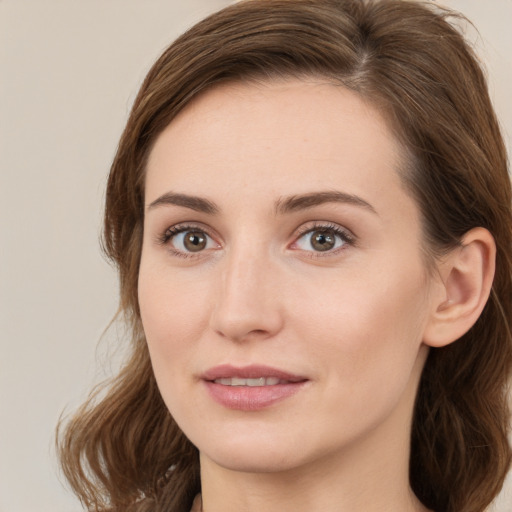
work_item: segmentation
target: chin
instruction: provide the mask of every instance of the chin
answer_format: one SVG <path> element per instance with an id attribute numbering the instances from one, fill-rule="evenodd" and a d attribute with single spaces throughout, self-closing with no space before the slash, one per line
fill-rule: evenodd
<path id="1" fill-rule="evenodd" d="M 204 461 L 205 457 L 210 460 L 215 464 L 225 469 L 232 471 L 250 473 L 264 473 L 285 472 L 295 468 L 301 466 L 305 461 L 299 459 L 297 451 L 293 454 L 288 451 L 284 446 L 277 450 L 273 450 L 266 446 L 254 445 L 256 446 L 240 448 L 230 447 L 223 448 L 217 447 L 212 450 L 203 451 L 200 449 L 201 457 Z"/>
<path id="2" fill-rule="evenodd" d="M 303 436 L 283 435 L 279 432 L 261 432 L 255 436 L 255 430 L 246 424 L 247 432 L 233 432 L 229 435 L 221 435 L 209 436 L 206 440 L 203 433 L 196 437 L 192 435 L 190 439 L 199 450 L 201 457 L 211 460 L 215 464 L 228 470 L 252 473 L 263 473 L 287 471 L 305 463 L 305 455 L 309 450 L 305 449 Z M 301 438 L 295 443 L 294 437 Z"/>

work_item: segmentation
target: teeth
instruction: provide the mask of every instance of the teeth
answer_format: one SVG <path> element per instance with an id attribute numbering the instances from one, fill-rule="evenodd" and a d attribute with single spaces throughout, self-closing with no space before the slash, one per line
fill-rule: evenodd
<path id="1" fill-rule="evenodd" d="M 261 377 L 263 378 L 259 378 L 247 379 L 247 386 L 254 386 L 252 387 L 261 386 L 265 386 L 265 378 Z"/>
<path id="2" fill-rule="evenodd" d="M 235 377 L 231 378 L 223 378 L 215 379 L 215 383 L 224 385 L 229 386 L 244 386 L 255 387 L 270 386 L 285 382 L 275 377 L 271 377 L 249 378 L 242 378 Z"/>

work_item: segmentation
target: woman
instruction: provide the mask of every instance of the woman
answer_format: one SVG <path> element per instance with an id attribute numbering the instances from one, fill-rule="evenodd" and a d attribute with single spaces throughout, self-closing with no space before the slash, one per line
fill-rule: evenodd
<path id="1" fill-rule="evenodd" d="M 134 511 L 189 511 L 195 496 L 194 510 L 306 510 L 482 512 L 499 492 L 510 463 L 506 390 L 511 368 L 511 194 L 504 146 L 480 67 L 459 33 L 446 20 L 452 15 L 430 4 L 390 0 L 252 0 L 239 2 L 199 23 L 170 46 L 151 69 L 137 97 L 112 166 L 106 197 L 105 248 L 119 269 L 122 309 L 134 337 L 131 359 L 103 394 L 90 398 L 59 438 L 62 462 L 68 480 L 89 510 Z"/>

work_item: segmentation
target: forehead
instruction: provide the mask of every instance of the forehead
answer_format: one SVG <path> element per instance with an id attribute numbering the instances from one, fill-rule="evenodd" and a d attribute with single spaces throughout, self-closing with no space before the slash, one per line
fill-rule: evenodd
<path id="1" fill-rule="evenodd" d="M 380 112 L 349 89 L 323 81 L 294 79 L 264 83 L 238 83 L 224 84 L 207 91 L 191 102 L 158 137 L 148 159 L 146 182 L 146 204 L 168 189 L 180 193 L 221 194 L 224 199 L 243 196 L 247 199 L 262 199 L 271 195 L 307 193 L 315 189 L 341 188 L 344 192 L 376 197 L 384 190 L 399 188 L 403 194 L 398 172 L 402 154 L 399 145 Z"/>

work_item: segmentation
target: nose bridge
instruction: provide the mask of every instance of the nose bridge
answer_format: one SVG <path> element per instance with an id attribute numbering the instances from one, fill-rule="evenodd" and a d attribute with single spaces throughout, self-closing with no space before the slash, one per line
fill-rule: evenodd
<path id="1" fill-rule="evenodd" d="M 271 259 L 268 248 L 250 240 L 242 240 L 230 248 L 226 255 L 222 264 L 218 294 L 212 317 L 212 326 L 216 332 L 225 337 L 235 340 L 242 340 L 253 336 L 269 337 L 275 334 L 280 328 L 282 324 L 282 317 L 279 305 L 279 292 L 276 280 L 276 268 Z"/>

